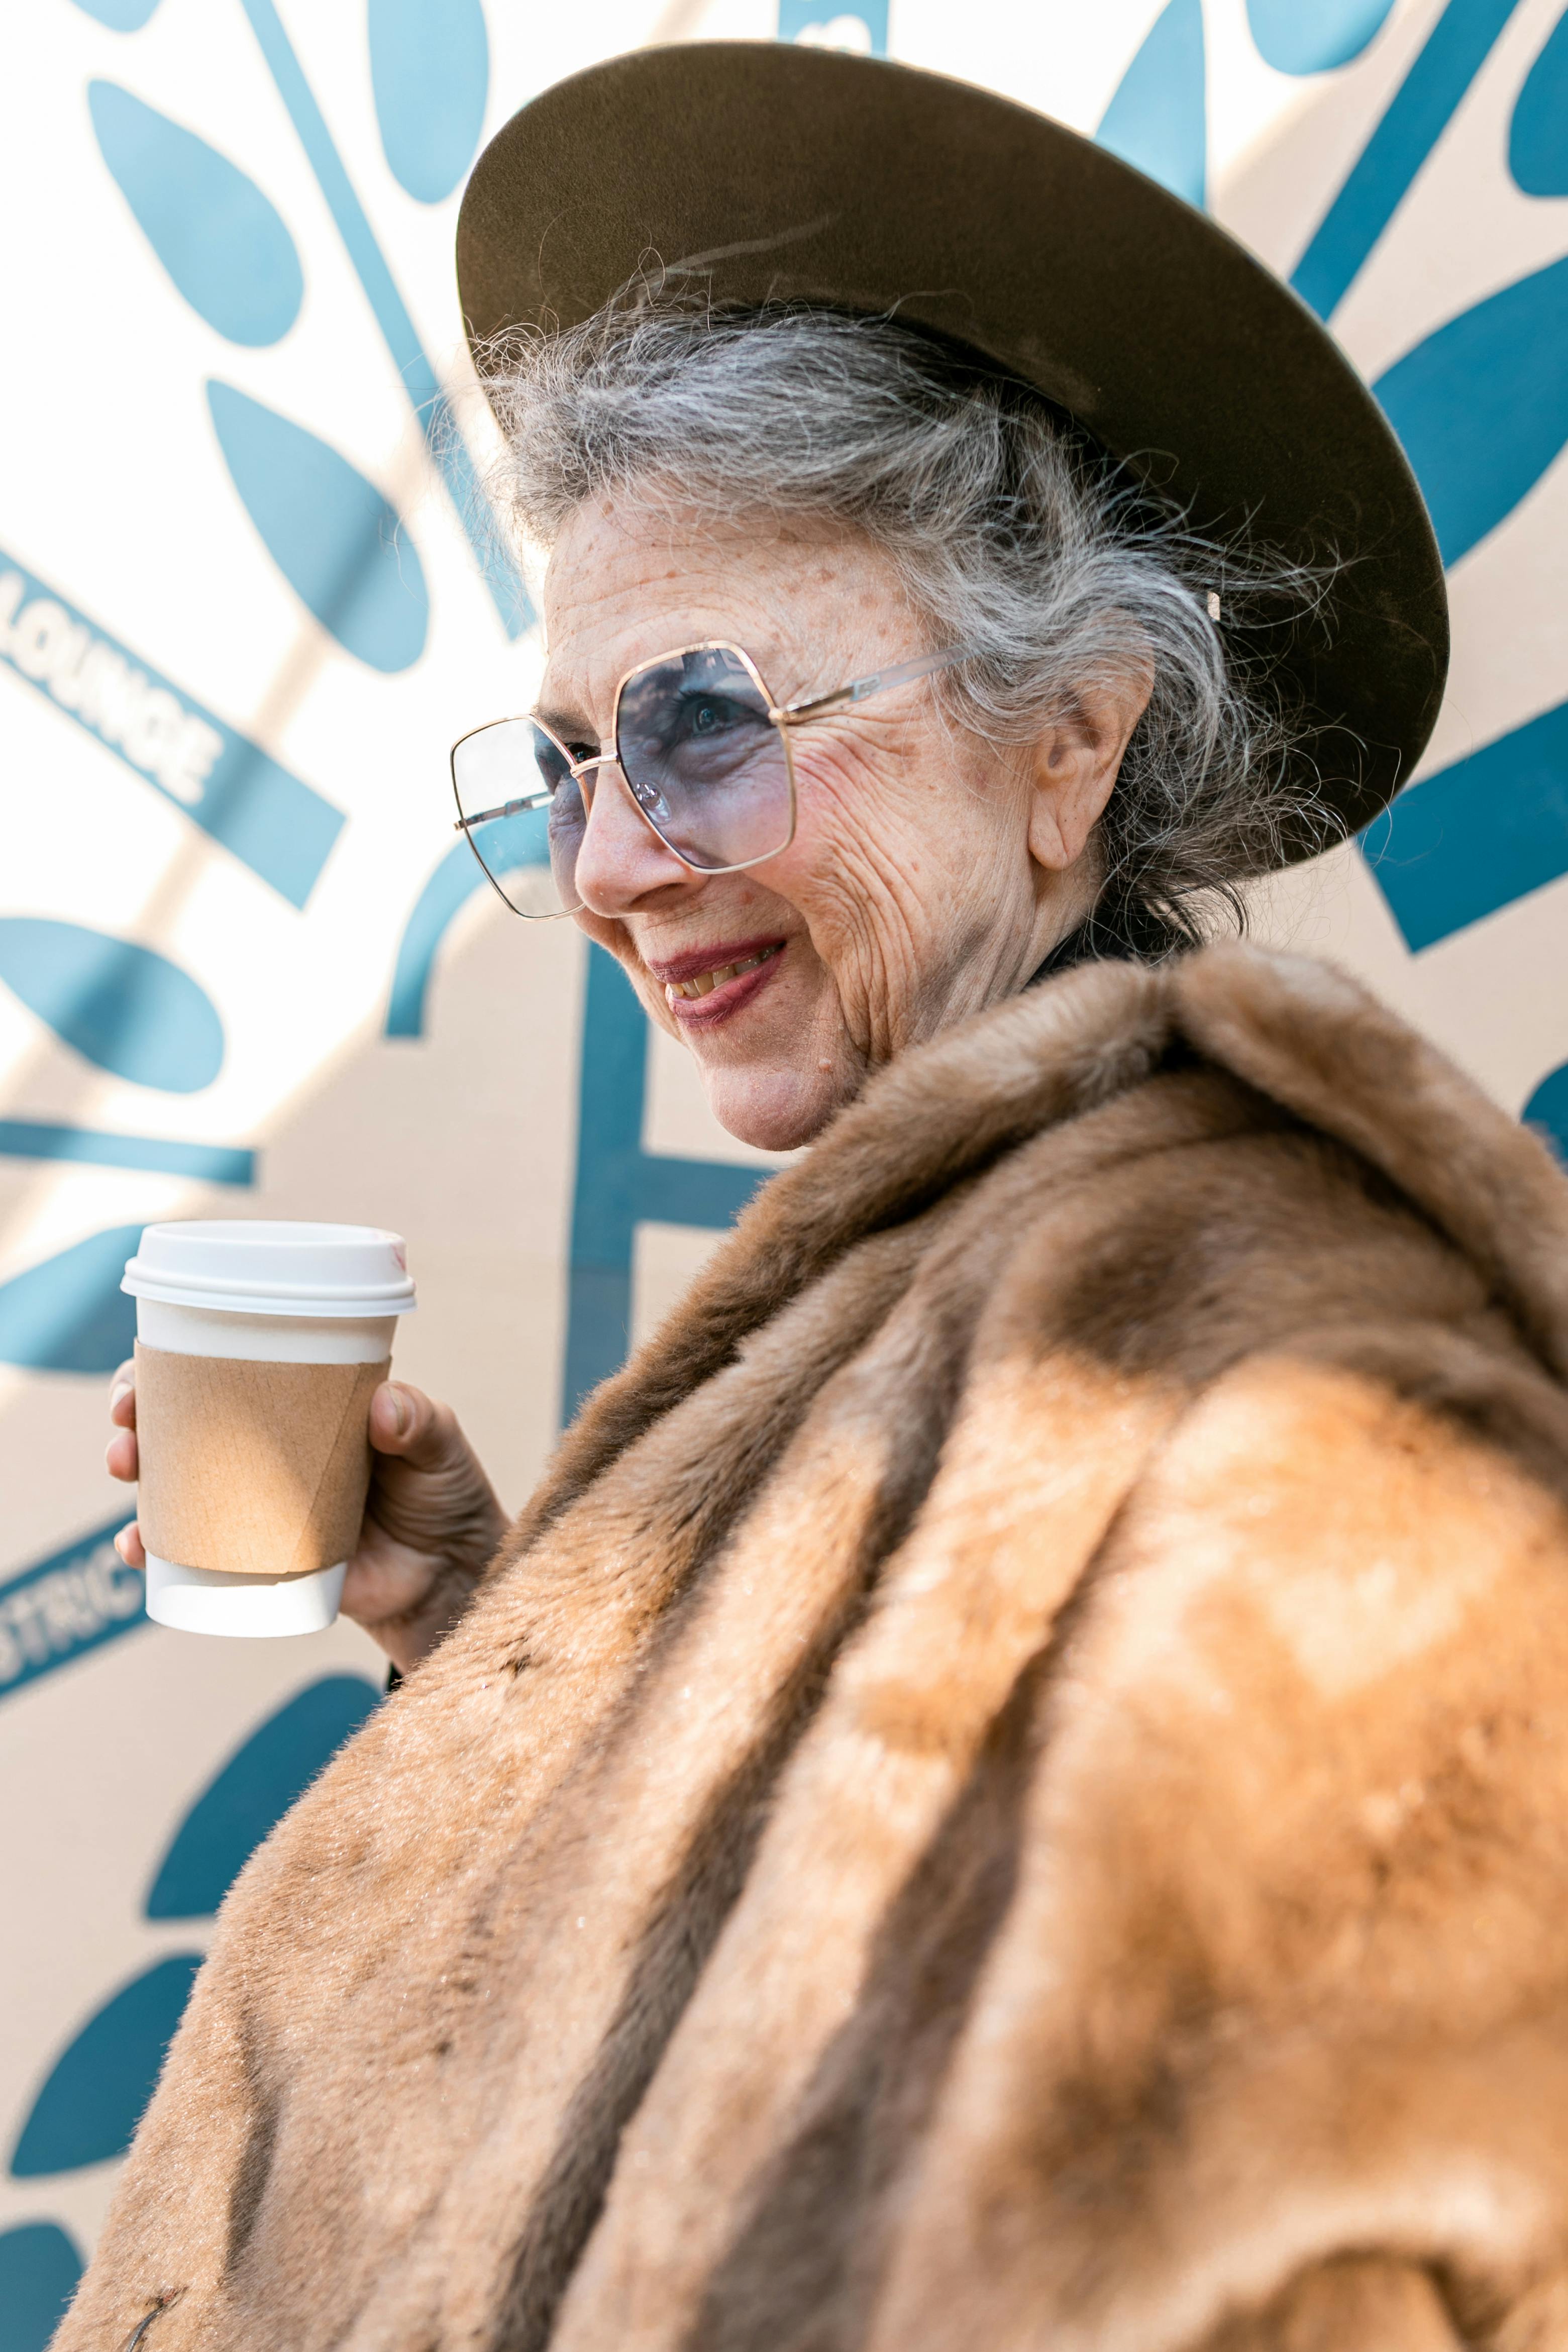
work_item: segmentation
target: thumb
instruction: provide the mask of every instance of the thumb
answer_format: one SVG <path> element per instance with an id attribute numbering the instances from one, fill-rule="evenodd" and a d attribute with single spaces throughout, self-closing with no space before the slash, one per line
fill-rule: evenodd
<path id="1" fill-rule="evenodd" d="M 371 1445 L 379 1453 L 400 1456 L 416 1469 L 430 1470 L 446 1466 L 462 1442 L 455 1421 L 448 1407 L 435 1405 L 422 1391 L 401 1381 L 386 1381 L 376 1390 L 371 1402 L 369 1430 Z"/>

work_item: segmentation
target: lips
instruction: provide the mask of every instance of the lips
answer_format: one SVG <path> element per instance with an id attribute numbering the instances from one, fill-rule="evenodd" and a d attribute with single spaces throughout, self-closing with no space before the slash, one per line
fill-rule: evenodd
<path id="1" fill-rule="evenodd" d="M 663 983 L 667 1003 L 683 1025 L 708 1025 L 747 1003 L 769 976 L 787 943 L 777 938 L 715 943 L 672 959 L 650 961 L 650 971 Z"/>
<path id="2" fill-rule="evenodd" d="M 664 958 L 650 956 L 644 959 L 648 970 L 660 983 L 667 987 L 737 961 L 761 955 L 768 949 L 781 949 L 785 942 L 776 934 L 761 934 L 728 940 L 717 940 Z"/>
<path id="3" fill-rule="evenodd" d="M 757 969 L 780 951 L 779 945 L 770 945 L 752 954 L 697 973 L 687 979 L 666 983 L 666 995 L 673 1001 L 677 998 L 692 1002 L 706 995 L 744 973 Z"/>

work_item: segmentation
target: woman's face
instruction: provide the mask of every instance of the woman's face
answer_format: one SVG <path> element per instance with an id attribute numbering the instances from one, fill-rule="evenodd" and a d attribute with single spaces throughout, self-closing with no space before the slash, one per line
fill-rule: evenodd
<path id="1" fill-rule="evenodd" d="M 774 858 L 741 872 L 703 876 L 684 866 L 639 817 L 616 767 L 601 769 L 576 867 L 580 926 L 620 960 L 653 1017 L 693 1051 L 715 1114 L 731 1134 L 768 1150 L 808 1142 L 875 1068 L 905 1045 L 1019 988 L 1093 901 L 1091 835 L 1147 690 L 1144 680 L 1091 698 L 1038 744 L 999 751 L 956 725 L 925 678 L 793 730 L 798 815 L 794 841 Z M 587 504 L 568 521 L 552 553 L 544 596 L 549 654 L 538 711 L 573 751 L 612 746 L 616 685 L 636 663 L 716 636 L 743 646 L 779 703 L 793 703 L 934 649 L 885 556 L 856 537 L 815 538 L 753 529 L 723 535 L 661 510 Z M 716 971 L 727 975 L 702 992 L 693 984 Z"/>

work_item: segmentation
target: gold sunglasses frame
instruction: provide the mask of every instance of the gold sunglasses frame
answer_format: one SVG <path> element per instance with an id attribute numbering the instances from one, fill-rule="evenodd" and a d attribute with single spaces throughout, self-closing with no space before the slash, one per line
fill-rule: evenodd
<path id="1" fill-rule="evenodd" d="M 458 814 L 454 829 L 463 834 L 484 875 L 511 911 L 530 921 L 551 921 L 580 911 L 581 902 L 535 916 L 516 906 L 486 863 L 473 836 L 474 827 L 511 815 L 549 807 L 556 795 L 545 789 L 468 815 L 464 814 L 457 777 L 457 758 L 465 743 L 497 726 L 528 725 L 542 734 L 560 756 L 582 799 L 585 819 L 591 816 L 594 786 L 583 780 L 606 766 L 619 767 L 629 802 L 658 841 L 690 871 L 705 875 L 744 871 L 780 855 L 794 840 L 797 824 L 797 790 L 789 730 L 833 709 L 862 701 L 874 694 L 949 669 L 972 656 L 973 646 L 950 647 L 875 672 L 825 694 L 779 706 L 752 656 L 733 640 L 708 639 L 675 647 L 631 667 L 617 683 L 614 702 L 615 749 L 579 761 L 553 730 L 533 712 L 486 722 L 456 739 L 448 761 Z M 789 827 L 779 842 L 754 857 L 718 866 L 700 866 L 666 838 L 639 798 L 622 763 L 619 744 L 622 696 L 630 684 L 646 672 L 695 653 L 723 651 L 737 659 L 764 699 L 768 722 L 778 730 L 784 753 L 789 792 Z"/>

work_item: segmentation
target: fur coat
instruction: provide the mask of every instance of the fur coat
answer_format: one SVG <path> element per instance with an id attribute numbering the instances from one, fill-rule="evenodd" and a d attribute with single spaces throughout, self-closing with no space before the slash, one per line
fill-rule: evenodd
<path id="1" fill-rule="evenodd" d="M 1161 968 L 1090 964 L 910 1051 L 754 1202 L 681 1309 L 583 1412 L 461 1624 L 342 1753 L 252 1861 L 233 1891 L 58 2352 L 114 2352 L 150 2313 L 144 2352 L 1562 2352 L 1568 2318 L 1568 1190 L 1543 1149 L 1406 1029 L 1330 969 L 1228 947 Z"/>

